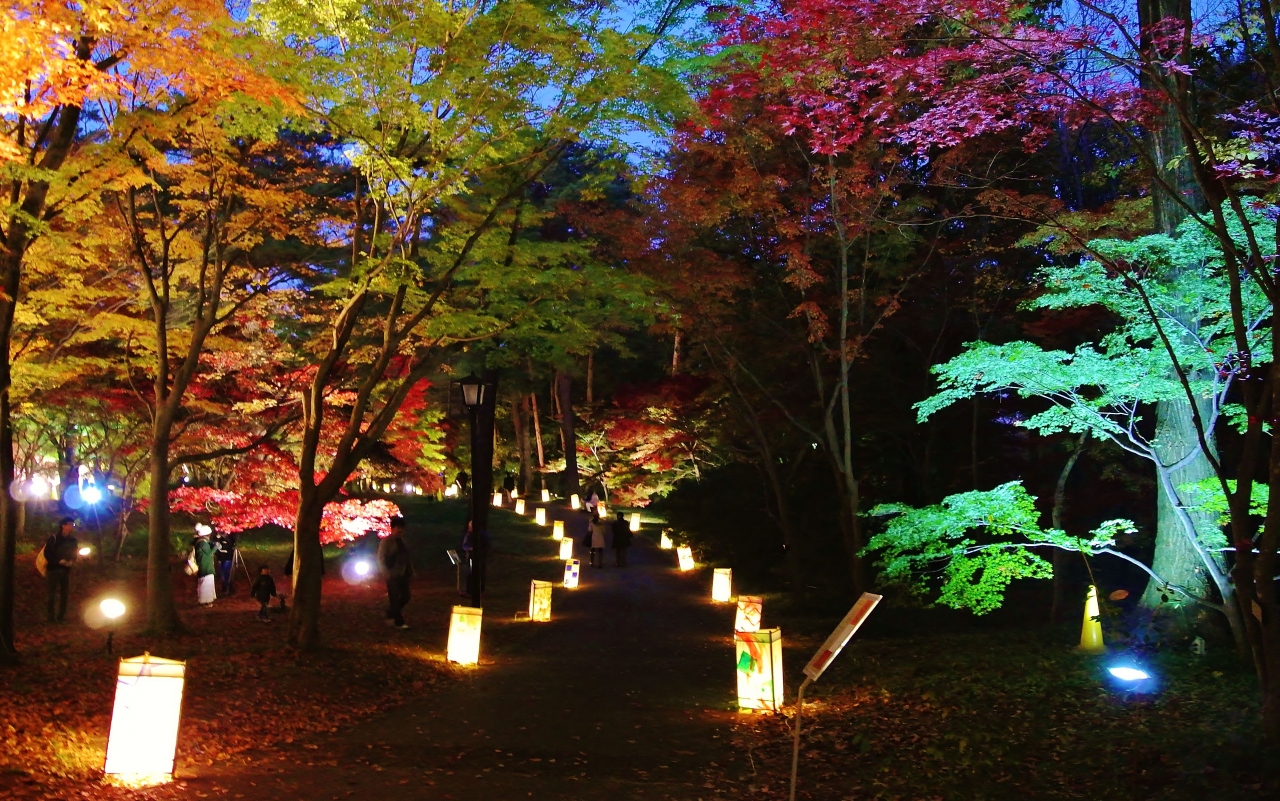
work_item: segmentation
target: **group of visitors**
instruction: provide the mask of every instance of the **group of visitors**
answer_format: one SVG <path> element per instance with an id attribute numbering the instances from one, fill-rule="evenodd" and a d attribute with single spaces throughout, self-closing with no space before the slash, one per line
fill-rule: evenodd
<path id="1" fill-rule="evenodd" d="M 605 549 L 611 546 L 615 552 L 616 567 L 623 568 L 627 563 L 627 551 L 631 544 L 633 536 L 628 523 L 621 512 L 616 514 L 616 519 L 610 522 L 601 518 L 597 506 L 593 506 L 589 512 L 591 518 L 588 535 L 584 538 L 590 551 L 590 564 L 594 567 L 605 568 Z"/>
<path id="2" fill-rule="evenodd" d="M 188 572 L 196 577 L 197 604 L 207 608 L 211 607 L 217 598 L 234 595 L 235 564 L 240 560 L 235 534 L 215 533 L 206 524 L 196 524 L 196 534 L 188 561 Z M 277 590 L 270 567 L 264 563 L 259 567 L 248 594 L 259 603 L 258 621 L 271 622 L 269 611 L 270 600 L 280 598 L 280 609 L 286 609 L 284 595 Z"/>

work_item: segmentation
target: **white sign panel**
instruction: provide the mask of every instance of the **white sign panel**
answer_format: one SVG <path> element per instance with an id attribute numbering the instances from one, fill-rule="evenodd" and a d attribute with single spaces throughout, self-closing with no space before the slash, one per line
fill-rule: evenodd
<path id="1" fill-rule="evenodd" d="M 804 668 L 803 672 L 811 681 L 817 681 L 820 676 L 848 642 L 883 597 L 864 592 L 833 632 Z"/>

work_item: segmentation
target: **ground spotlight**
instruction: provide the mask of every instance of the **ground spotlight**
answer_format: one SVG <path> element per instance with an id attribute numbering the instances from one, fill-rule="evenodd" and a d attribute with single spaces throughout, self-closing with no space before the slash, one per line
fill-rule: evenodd
<path id="1" fill-rule="evenodd" d="M 95 504 L 102 500 L 102 493 L 96 486 L 90 485 L 81 490 L 81 496 L 84 501 L 89 504 Z"/>

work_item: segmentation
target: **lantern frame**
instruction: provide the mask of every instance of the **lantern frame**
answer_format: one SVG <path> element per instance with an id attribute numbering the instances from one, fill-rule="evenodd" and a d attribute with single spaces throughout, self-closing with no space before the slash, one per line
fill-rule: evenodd
<path id="1" fill-rule="evenodd" d="M 559 558 L 562 560 L 569 560 L 573 558 L 573 553 L 574 547 L 572 538 L 565 536 L 560 540 L 559 553 Z"/>
<path id="2" fill-rule="evenodd" d="M 634 533 L 640 531 L 642 521 L 640 512 L 634 512 L 630 515 L 629 526 L 629 530 Z"/>
<path id="3" fill-rule="evenodd" d="M 447 661 L 463 665 L 478 665 L 482 625 L 482 608 L 456 605 L 452 607 L 446 655 Z"/>
<path id="4" fill-rule="evenodd" d="M 548 503 L 551 501 L 551 497 L 549 489 L 543 488 L 541 491 L 541 499 L 543 503 Z"/>
<path id="5" fill-rule="evenodd" d="M 679 568 L 682 572 L 686 572 L 694 570 L 696 565 L 690 546 L 682 545 L 677 547 L 677 554 L 679 562 Z"/>
<path id="6" fill-rule="evenodd" d="M 581 509 L 581 500 L 579 494 L 572 494 L 570 498 L 570 505 L 573 510 L 577 510 Z"/>
<path id="7" fill-rule="evenodd" d="M 735 632 L 755 632 L 760 630 L 762 616 L 763 600 L 762 596 L 743 596 L 738 597 L 735 614 Z"/>
<path id="8" fill-rule="evenodd" d="M 713 572 L 711 595 L 713 601 L 720 603 L 730 603 L 732 596 L 732 568 L 715 568 Z"/>
<path id="9" fill-rule="evenodd" d="M 526 510 L 526 506 L 525 499 L 521 498 L 517 498 L 515 502 L 514 510 L 516 514 L 524 516 Z"/>
<path id="10" fill-rule="evenodd" d="M 785 687 L 782 656 L 782 636 L 780 627 L 750 632 L 735 632 L 735 648 L 738 703 L 740 710 L 778 712 L 785 703 Z"/>
<path id="11" fill-rule="evenodd" d="M 176 764 L 176 751 L 181 721 L 182 703 L 185 693 L 185 662 L 152 656 L 148 651 L 140 657 L 120 658 L 117 668 L 117 683 L 103 768 L 105 775 L 112 775 L 133 783 L 156 783 L 171 780 Z"/>
<path id="12" fill-rule="evenodd" d="M 546 509 L 542 507 L 535 508 L 535 523 L 540 526 L 547 526 L 547 516 Z"/>
<path id="13" fill-rule="evenodd" d="M 551 618 L 552 596 L 553 583 L 549 581 L 535 580 L 531 580 L 530 591 L 529 608 L 528 612 L 530 620 L 537 622 L 549 622 Z"/>
<path id="14" fill-rule="evenodd" d="M 499 508 L 503 507 L 503 493 L 500 491 L 494 492 L 492 500 L 492 506 Z"/>
<path id="15" fill-rule="evenodd" d="M 552 538 L 556 541 L 560 541 L 564 539 L 564 520 L 554 520 L 552 523 Z"/>
<path id="16" fill-rule="evenodd" d="M 577 559 L 569 559 L 565 561 L 565 569 L 562 582 L 562 586 L 567 589 L 573 589 L 577 587 L 579 581 L 581 562 Z"/>
<path id="17" fill-rule="evenodd" d="M 662 531 L 660 538 L 659 547 L 662 549 L 670 549 L 674 548 L 674 544 L 667 531 Z"/>

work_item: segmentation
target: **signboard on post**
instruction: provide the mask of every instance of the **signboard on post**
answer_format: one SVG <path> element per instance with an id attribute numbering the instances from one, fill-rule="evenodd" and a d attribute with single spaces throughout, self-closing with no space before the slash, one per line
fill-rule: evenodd
<path id="1" fill-rule="evenodd" d="M 852 637 L 883 597 L 868 593 L 863 593 L 832 633 L 803 669 L 803 673 L 812 681 L 816 681 Z"/>

